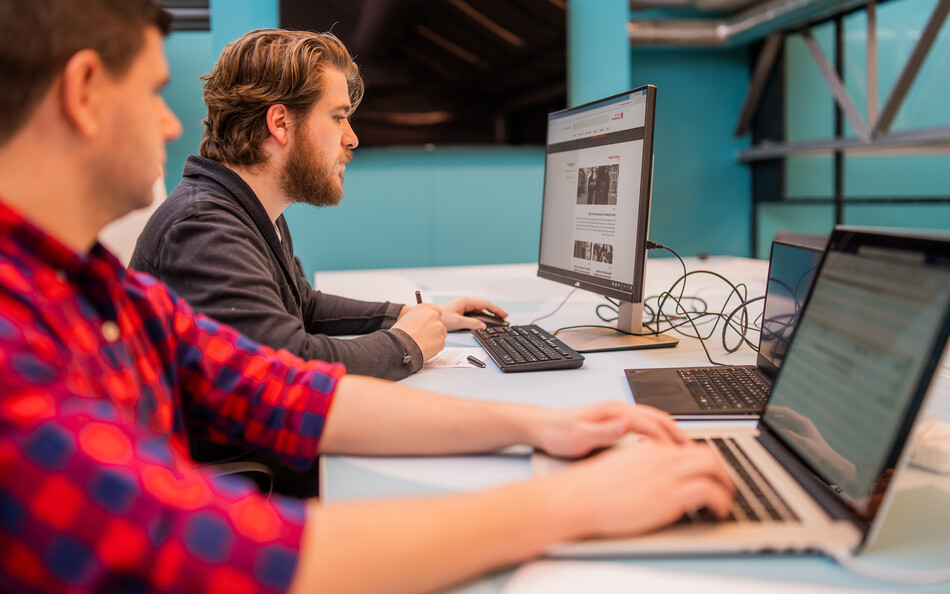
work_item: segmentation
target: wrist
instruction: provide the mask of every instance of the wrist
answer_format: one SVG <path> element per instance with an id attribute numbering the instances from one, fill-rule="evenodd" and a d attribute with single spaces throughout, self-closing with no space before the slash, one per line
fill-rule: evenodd
<path id="1" fill-rule="evenodd" d="M 566 469 L 536 479 L 543 483 L 540 490 L 544 495 L 542 505 L 547 506 L 546 516 L 553 519 L 551 525 L 555 542 L 566 542 L 588 538 L 595 534 L 593 507 L 592 503 L 596 499 L 585 491 L 585 481 L 574 477 L 578 469 L 574 466 L 584 462 L 576 462 Z"/>
<path id="2" fill-rule="evenodd" d="M 518 442 L 528 445 L 539 450 L 544 450 L 546 443 L 546 435 L 552 423 L 551 416 L 554 411 L 540 407 L 525 405 L 520 407 L 521 409 L 516 431 L 516 438 Z"/>

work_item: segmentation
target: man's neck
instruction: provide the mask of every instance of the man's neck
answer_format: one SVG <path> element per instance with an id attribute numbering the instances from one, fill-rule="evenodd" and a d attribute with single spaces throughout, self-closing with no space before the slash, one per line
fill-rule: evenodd
<path id="1" fill-rule="evenodd" d="M 103 224 L 96 224 L 96 212 L 91 212 L 89 201 L 82 198 L 88 195 L 87 189 L 80 184 L 88 177 L 74 169 L 78 166 L 74 160 L 58 158 L 63 152 L 45 150 L 37 143 L 31 141 L 31 135 L 20 134 L 0 149 L 0 199 L 34 225 L 78 254 L 87 253 L 95 243 L 97 235 Z"/>
<path id="2" fill-rule="evenodd" d="M 232 165 L 227 165 L 247 183 L 263 206 L 271 221 L 275 223 L 278 218 L 290 203 L 280 188 L 274 167 L 269 165 L 248 167 Z"/>

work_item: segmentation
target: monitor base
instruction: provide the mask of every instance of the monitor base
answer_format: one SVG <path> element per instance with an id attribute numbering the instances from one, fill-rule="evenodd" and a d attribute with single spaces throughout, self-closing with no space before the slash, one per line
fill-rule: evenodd
<path id="1" fill-rule="evenodd" d="M 680 339 L 664 335 L 649 335 L 641 336 L 624 334 L 614 329 L 606 328 L 576 328 L 562 330 L 557 333 L 556 337 L 578 352 L 582 353 L 675 347 Z"/>

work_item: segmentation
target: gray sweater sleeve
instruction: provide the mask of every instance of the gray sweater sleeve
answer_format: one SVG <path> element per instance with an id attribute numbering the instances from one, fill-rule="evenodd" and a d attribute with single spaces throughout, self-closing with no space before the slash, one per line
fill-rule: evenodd
<path id="1" fill-rule="evenodd" d="M 168 227 L 158 246 L 158 252 L 144 257 L 152 263 L 143 270 L 156 276 L 189 302 L 193 308 L 237 329 L 250 338 L 276 349 L 285 349 L 303 358 L 343 363 L 350 373 L 396 380 L 408 376 L 422 367 L 422 354 L 415 342 L 403 331 L 391 328 L 401 308 L 399 304 L 364 302 L 321 293 L 310 288 L 296 261 L 294 265 L 300 299 L 296 300 L 268 246 L 262 237 L 227 212 L 192 213 Z M 326 333 L 363 335 L 348 339 L 333 338 Z"/>

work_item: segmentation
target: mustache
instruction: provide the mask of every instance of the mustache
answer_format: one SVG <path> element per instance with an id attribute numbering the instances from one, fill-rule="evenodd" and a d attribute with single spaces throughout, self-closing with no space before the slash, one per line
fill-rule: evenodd
<path id="1" fill-rule="evenodd" d="M 349 149 L 343 149 L 340 161 L 345 164 L 349 164 L 353 159 L 353 151 Z"/>

